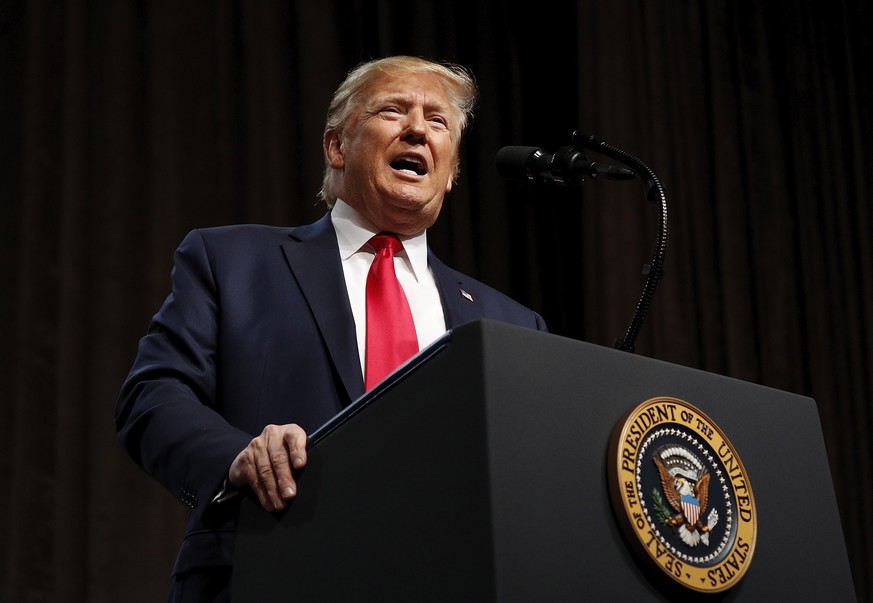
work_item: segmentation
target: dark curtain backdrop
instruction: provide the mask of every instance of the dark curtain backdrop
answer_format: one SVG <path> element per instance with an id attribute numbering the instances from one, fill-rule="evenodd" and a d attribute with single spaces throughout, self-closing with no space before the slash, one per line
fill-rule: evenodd
<path id="1" fill-rule="evenodd" d="M 640 296 L 657 231 L 657 210 L 640 183 L 590 181 L 576 189 L 505 182 L 494 169 L 494 155 L 502 145 L 534 145 L 554 152 L 580 128 L 642 159 L 665 184 L 670 213 L 666 269 L 636 343 L 635 353 L 812 397 L 817 400 L 858 597 L 870 601 L 873 560 L 873 449 L 872 442 L 873 220 L 871 213 L 871 8 L 862 0 L 743 2 L 723 0 L 618 0 L 528 4 L 522 11 L 500 1 L 200 1 L 36 0 L 0 3 L 0 266 L 3 331 L 0 388 L 0 599 L 7 601 L 161 601 L 186 515 L 180 504 L 138 470 L 116 444 L 112 420 L 115 398 L 149 320 L 167 294 L 173 249 L 190 228 L 243 221 L 287 225 L 312 221 L 324 211 L 316 201 L 322 169 L 321 132 L 327 99 L 346 71 L 361 60 L 398 52 L 459 61 L 475 70 L 483 90 L 477 117 L 464 147 L 463 174 L 429 239 L 442 258 L 542 312 L 554 333 L 607 346 L 624 334 Z M 793 423 L 788 415 L 778 424 L 759 426 L 775 448 Z"/>

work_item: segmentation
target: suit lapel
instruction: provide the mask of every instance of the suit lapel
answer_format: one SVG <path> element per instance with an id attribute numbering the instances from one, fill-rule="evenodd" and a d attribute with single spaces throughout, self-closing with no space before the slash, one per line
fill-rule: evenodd
<path id="1" fill-rule="evenodd" d="M 464 284 L 460 277 L 460 273 L 449 269 L 428 249 L 428 260 L 436 281 L 443 305 L 447 329 L 452 329 L 460 325 L 482 317 L 483 311 L 481 300 L 464 289 Z"/>
<path id="2" fill-rule="evenodd" d="M 282 245 L 287 262 L 314 316 L 327 348 L 351 401 L 364 394 L 364 386 L 360 366 L 354 320 L 349 302 L 335 233 L 328 213 L 315 223 L 293 229 L 288 242 Z"/>
<path id="3" fill-rule="evenodd" d="M 315 223 L 292 229 L 288 242 L 282 245 L 287 262 L 314 316 L 329 353 L 334 363 L 351 402 L 364 394 L 364 386 L 360 366 L 354 320 L 348 298 L 336 236 L 328 213 Z M 446 266 L 428 249 L 428 261 L 433 271 L 445 313 L 446 327 L 450 329 L 482 317 L 483 311 L 480 299 L 464 289 L 464 283 L 459 274 Z"/>

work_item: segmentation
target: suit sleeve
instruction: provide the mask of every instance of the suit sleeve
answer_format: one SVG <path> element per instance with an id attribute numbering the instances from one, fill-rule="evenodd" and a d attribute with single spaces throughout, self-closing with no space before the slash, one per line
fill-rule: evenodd
<path id="1" fill-rule="evenodd" d="M 119 441 L 137 464 L 191 508 L 208 503 L 220 489 L 228 468 L 235 457 L 251 440 L 251 435 L 230 425 L 216 410 L 216 367 L 219 303 L 213 272 L 202 236 L 198 231 L 191 231 L 176 251 L 171 278 L 173 290 L 152 320 L 145 336 L 141 339 L 133 366 L 122 386 L 115 413 L 116 430 Z"/>

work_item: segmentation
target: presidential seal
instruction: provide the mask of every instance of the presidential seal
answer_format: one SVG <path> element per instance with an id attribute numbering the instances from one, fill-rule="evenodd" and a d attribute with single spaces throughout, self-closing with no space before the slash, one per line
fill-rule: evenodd
<path id="1" fill-rule="evenodd" d="M 610 493 L 616 516 L 634 549 L 673 580 L 690 589 L 701 592 L 718 592 L 733 587 L 747 571 L 754 553 L 757 529 L 757 515 L 750 482 L 739 456 L 719 427 L 699 409 L 679 399 L 664 397 L 647 400 L 631 410 L 618 422 L 610 441 L 608 477 Z"/>

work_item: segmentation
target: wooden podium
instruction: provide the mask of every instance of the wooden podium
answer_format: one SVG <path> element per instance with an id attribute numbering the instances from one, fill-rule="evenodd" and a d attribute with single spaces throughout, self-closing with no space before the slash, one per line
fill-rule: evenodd
<path id="1" fill-rule="evenodd" d="M 282 513 L 268 514 L 252 499 L 243 500 L 240 511 L 233 578 L 234 602 L 394 601 L 413 602 L 555 602 L 593 600 L 856 601 L 816 405 L 813 399 L 574 340 L 490 321 L 477 321 L 455 329 L 311 436 L 308 465 L 299 477 L 299 497 Z M 659 395 L 675 397 L 695 405 L 720 425 L 742 458 L 754 491 L 758 517 L 757 544 L 747 572 L 731 590 L 715 594 L 699 594 L 665 579 L 634 551 L 620 526 L 606 486 L 610 435 L 627 410 Z"/>

